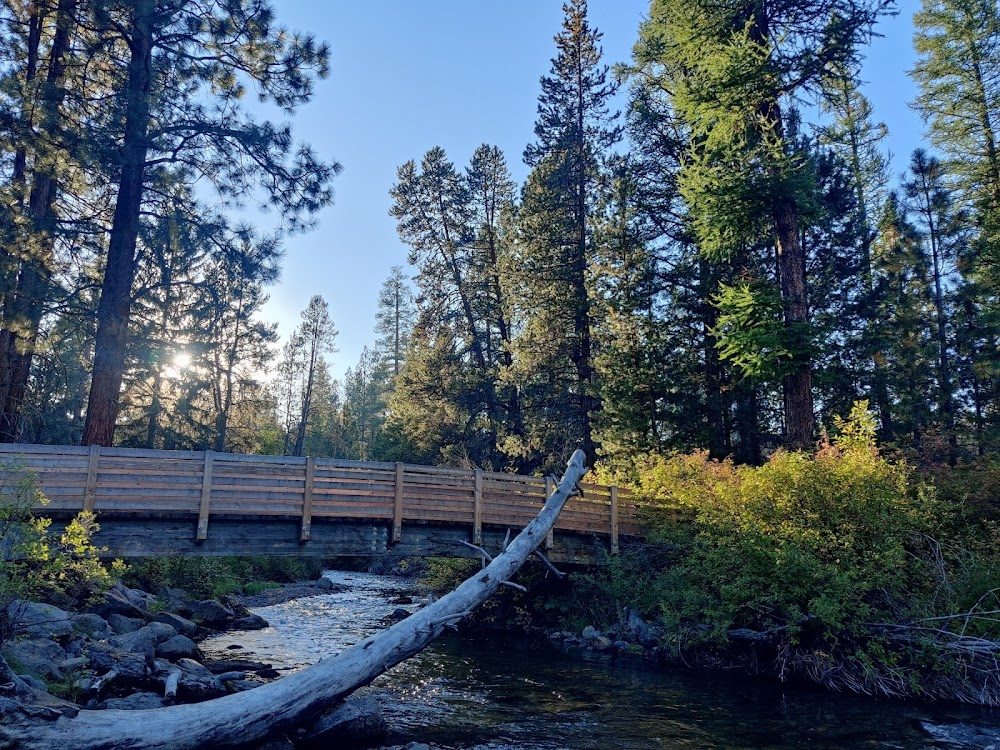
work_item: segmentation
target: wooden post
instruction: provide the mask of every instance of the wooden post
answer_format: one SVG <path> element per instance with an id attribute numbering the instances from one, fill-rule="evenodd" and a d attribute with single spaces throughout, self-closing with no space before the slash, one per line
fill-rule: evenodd
<path id="1" fill-rule="evenodd" d="M 211 495 L 212 475 L 213 471 L 214 453 L 210 450 L 205 451 L 201 500 L 196 537 L 196 541 L 201 542 L 207 539 Z"/>
<path id="2" fill-rule="evenodd" d="M 480 546 L 483 544 L 482 533 L 482 503 L 483 481 L 483 473 L 481 469 L 475 469 L 475 476 L 474 503 L 473 530 L 473 544 Z"/>
<path id="3" fill-rule="evenodd" d="M 311 532 L 311 524 L 315 467 L 315 458 L 309 455 L 306 459 L 303 511 L 301 526 L 300 542 L 306 542 L 310 540 Z"/>
<path id="4" fill-rule="evenodd" d="M 397 462 L 395 465 L 395 493 L 393 519 L 392 542 L 397 544 L 401 539 L 402 512 L 403 510 L 403 498 L 404 464 Z"/>
<path id="5" fill-rule="evenodd" d="M 611 533 L 611 554 L 615 555 L 619 553 L 619 533 L 618 510 L 618 488 L 615 486 L 610 486 L 610 511 Z"/>
<path id="6" fill-rule="evenodd" d="M 88 468 L 88 472 L 84 495 L 83 512 L 93 512 L 95 504 L 96 485 L 100 455 L 100 446 L 95 444 L 90 446 Z"/>
<path id="7" fill-rule="evenodd" d="M 546 477 L 545 482 L 545 500 L 547 501 L 551 496 L 555 489 L 555 483 L 551 477 Z M 551 527 L 547 533 L 544 544 L 545 551 L 551 550 L 554 545 L 554 531 Z"/>

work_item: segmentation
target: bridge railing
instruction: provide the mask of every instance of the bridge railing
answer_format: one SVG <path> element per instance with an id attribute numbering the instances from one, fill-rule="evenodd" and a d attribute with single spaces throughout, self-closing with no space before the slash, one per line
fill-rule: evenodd
<path id="1" fill-rule="evenodd" d="M 407 523 L 469 524 L 473 540 L 480 540 L 483 526 L 523 527 L 534 517 L 554 487 L 553 480 L 503 473 L 380 462 L 205 452 L 14 444 L 0 446 L 0 461 L 34 474 L 37 485 L 49 500 L 45 512 L 66 513 L 90 510 L 100 513 L 145 515 L 184 514 L 197 518 L 196 539 L 207 540 L 211 518 L 225 516 L 295 517 L 301 519 L 301 541 L 308 542 L 314 518 L 382 521 L 392 524 L 392 541 L 399 541 Z M 617 552 L 619 536 L 638 536 L 640 532 L 633 496 L 623 488 L 581 483 L 582 495 L 569 499 L 554 530 L 610 536 L 611 552 Z"/>

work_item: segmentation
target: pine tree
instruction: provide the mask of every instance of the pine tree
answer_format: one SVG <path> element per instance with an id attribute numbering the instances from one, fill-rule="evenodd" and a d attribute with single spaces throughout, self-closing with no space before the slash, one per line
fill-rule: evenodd
<path id="1" fill-rule="evenodd" d="M 255 0 L 237 0 L 220 5 L 179 4 L 168 0 L 107 1 L 95 4 L 91 22 L 107 40 L 107 48 L 125 51 L 127 73 L 121 97 L 124 115 L 114 139 L 121 141 L 115 164 L 118 185 L 98 314 L 97 340 L 84 443 L 110 445 L 114 435 L 120 385 L 124 371 L 136 246 L 145 191 L 151 173 L 164 165 L 180 164 L 228 199 L 237 201 L 259 181 L 290 227 L 299 227 L 308 216 L 332 200 L 328 182 L 339 166 L 321 163 L 307 147 L 294 148 L 289 128 L 257 123 L 238 106 L 248 80 L 262 97 L 289 112 L 310 98 L 312 77 L 326 73 L 327 50 L 309 37 L 293 36 L 274 26 L 271 7 Z M 107 65 L 116 66 L 119 58 L 112 56 Z"/>
<path id="2" fill-rule="evenodd" d="M 794 147 L 794 121 L 783 100 L 805 89 L 816 91 L 827 69 L 851 65 L 857 44 L 866 39 L 883 4 L 853 0 L 782 0 L 766 3 L 756 0 L 674 2 L 656 0 L 642 29 L 637 55 L 640 66 L 661 66 L 669 79 L 673 106 L 689 130 L 694 143 L 680 176 L 681 189 L 687 203 L 700 250 L 712 259 L 724 259 L 751 243 L 772 237 L 777 257 L 777 277 L 782 305 L 782 332 L 785 434 L 788 445 L 801 448 L 811 444 L 814 430 L 813 389 L 805 251 L 801 244 L 802 214 L 815 190 Z"/>
<path id="3" fill-rule="evenodd" d="M 392 380 L 400 374 L 404 365 L 416 314 L 411 289 L 400 265 L 392 268 L 389 276 L 383 284 L 378 294 L 375 331 L 376 337 L 376 351 L 380 357 L 391 388 Z"/>
<path id="4" fill-rule="evenodd" d="M 335 352 L 334 342 L 338 333 L 330 316 L 327 303 L 320 295 L 312 296 L 306 308 L 301 314 L 302 322 L 293 339 L 301 350 L 301 385 L 300 410 L 292 455 L 301 456 L 308 427 L 314 404 L 315 387 L 317 371 L 324 359 L 325 354 Z"/>
<path id="5" fill-rule="evenodd" d="M 580 445 L 592 463 L 598 451 L 593 432 L 593 417 L 600 406 L 595 371 L 595 354 L 589 273 L 593 258 L 594 213 L 602 160 L 622 133 L 608 107 L 617 89 L 601 62 L 600 33 L 587 22 L 587 0 L 573 0 L 563 6 L 564 18 L 561 31 L 555 38 L 557 50 L 549 75 L 542 77 L 535 133 L 536 139 L 524 152 L 525 162 L 533 168 L 523 192 L 519 213 L 517 257 L 511 263 L 519 268 L 516 306 L 525 332 L 516 346 L 520 362 L 516 365 L 517 377 L 527 381 L 523 406 L 528 431 L 528 452 L 541 451 L 546 458 Z M 550 424 L 554 418 L 561 427 Z"/>
<path id="6" fill-rule="evenodd" d="M 921 90 L 914 104 L 928 125 L 931 143 L 945 155 L 950 179 L 956 180 L 964 200 L 979 213 L 985 247 L 981 254 L 994 270 L 1000 262 L 1000 123 L 1000 83 L 995 72 L 1000 66 L 1000 9 L 993 0 L 923 0 L 921 9 L 914 17 L 915 32 L 914 39 L 917 61 L 911 73 Z"/>

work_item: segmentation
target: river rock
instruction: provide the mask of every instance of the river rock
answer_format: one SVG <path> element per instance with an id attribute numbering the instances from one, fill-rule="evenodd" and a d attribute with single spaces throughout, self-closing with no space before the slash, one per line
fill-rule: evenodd
<path id="1" fill-rule="evenodd" d="M 202 600 L 188 603 L 182 611 L 186 612 L 190 619 L 198 624 L 215 629 L 225 629 L 231 621 L 236 618 L 235 612 L 230 608 L 215 600 Z"/>
<path id="2" fill-rule="evenodd" d="M 125 592 L 133 590 L 124 587 L 113 587 L 104 593 L 103 601 L 90 607 L 89 611 L 99 615 L 110 621 L 111 615 L 116 614 L 134 618 L 146 619 L 148 615 L 145 609 L 132 602 Z M 141 601 L 137 597 L 135 601 Z"/>
<path id="3" fill-rule="evenodd" d="M 34 675 L 28 674 L 24 674 L 16 676 L 33 689 L 43 692 L 47 692 L 47 686 L 45 682 Z"/>
<path id="4" fill-rule="evenodd" d="M 66 660 L 67 656 L 63 648 L 53 640 L 44 638 L 36 638 L 17 641 L 4 646 L 2 654 L 15 671 L 29 673 L 45 679 L 62 679 L 62 674 L 57 665 Z"/>
<path id="5" fill-rule="evenodd" d="M 118 635 L 134 632 L 140 629 L 146 623 L 142 619 L 130 617 L 116 613 L 112 613 L 107 617 L 107 621 L 113 632 Z"/>
<path id="6" fill-rule="evenodd" d="M 209 669 L 199 662 L 189 658 L 179 658 L 173 663 L 185 673 L 196 677 L 213 678 L 213 674 Z"/>
<path id="7" fill-rule="evenodd" d="M 592 648 L 599 651 L 605 651 L 611 649 L 613 645 L 612 641 L 608 638 L 604 636 L 598 636 L 595 638 L 588 640 L 588 645 Z"/>
<path id="8" fill-rule="evenodd" d="M 100 640 L 106 639 L 112 635 L 110 624 L 103 618 L 96 614 L 90 613 L 82 613 L 72 617 L 73 628 L 76 632 L 85 634 L 93 639 Z"/>
<path id="9" fill-rule="evenodd" d="M 19 600 L 15 600 L 7 608 L 7 615 L 11 622 L 15 623 L 17 630 L 26 634 L 31 637 L 41 638 L 66 636 L 73 632 L 73 625 L 71 615 L 58 607 L 48 604 Z"/>
<path id="10" fill-rule="evenodd" d="M 135 680 L 144 678 L 152 661 L 152 653 L 134 653 L 120 650 L 107 643 L 99 642 L 93 642 L 84 647 L 84 654 L 88 660 L 88 665 L 96 674 L 101 675 L 115 669 L 121 677 Z"/>
<path id="11" fill-rule="evenodd" d="M 130 604 L 141 610 L 147 610 L 149 606 L 156 600 L 152 595 L 144 591 L 127 587 L 121 584 L 117 584 L 111 588 L 127 600 Z"/>
<path id="12" fill-rule="evenodd" d="M 171 626 L 165 623 L 152 622 L 136 631 L 111 638 L 109 643 L 116 648 L 130 652 L 144 654 L 151 654 L 159 644 L 163 643 L 177 635 L 177 631 Z"/>
<path id="13" fill-rule="evenodd" d="M 172 662 L 181 659 L 198 659 L 202 658 L 200 650 L 195 642 L 186 636 L 179 634 L 155 646 L 155 655 Z"/>
<path id="14" fill-rule="evenodd" d="M 592 626 L 586 626 L 581 633 L 581 637 L 585 640 L 592 640 L 597 638 L 601 636 L 601 633 L 597 629 Z"/>
<path id="15" fill-rule="evenodd" d="M 623 634 L 632 641 L 648 648 L 655 646 L 659 643 L 661 633 L 658 629 L 644 621 L 640 615 L 635 611 L 626 607 L 623 611 L 624 621 L 623 630 Z"/>
<path id="16" fill-rule="evenodd" d="M 121 698 L 110 698 L 98 704 L 98 709 L 112 709 L 135 710 L 161 708 L 164 705 L 161 696 L 154 693 L 146 692 L 140 692 Z"/>
<path id="17" fill-rule="evenodd" d="M 269 623 L 262 617 L 256 614 L 251 613 L 232 621 L 230 627 L 235 630 L 259 630 L 269 627 Z"/>
<path id="18" fill-rule="evenodd" d="M 937 724 L 927 721 L 920 721 L 921 728 L 937 742 L 956 747 L 971 750 L 1000 750 L 1000 729 L 966 724 Z"/>
<path id="19" fill-rule="evenodd" d="M 388 735 L 388 727 L 379 705 L 372 696 L 350 698 L 336 708 L 323 714 L 310 728 L 303 730 L 296 740 L 296 747 L 318 749 L 345 744 L 369 744 Z"/>
<path id="20" fill-rule="evenodd" d="M 153 622 L 158 622 L 165 623 L 173 627 L 175 630 L 183 635 L 190 636 L 197 631 L 198 626 L 192 621 L 172 612 L 162 612 L 157 614 L 153 618 Z"/>

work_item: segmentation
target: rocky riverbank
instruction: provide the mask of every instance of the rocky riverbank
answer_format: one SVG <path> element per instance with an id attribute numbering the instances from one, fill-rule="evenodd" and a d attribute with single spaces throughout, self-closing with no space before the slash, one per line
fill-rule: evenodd
<path id="1" fill-rule="evenodd" d="M 267 628 L 268 622 L 249 611 L 248 606 L 266 606 L 299 598 L 333 593 L 344 589 L 326 578 L 295 583 L 247 596 L 235 595 L 218 600 L 198 600 L 179 589 L 165 589 L 155 595 L 119 584 L 106 591 L 98 601 L 75 613 L 49 604 L 16 600 L 8 606 L 6 614 L 14 634 L 0 649 L 0 721 L 26 711 L 52 716 L 73 715 L 81 709 L 147 709 L 208 700 L 254 688 L 280 675 L 269 663 L 240 658 L 239 648 L 232 648 L 232 658 L 204 655 L 198 645 L 203 639 L 227 631 L 243 631 Z M 375 703 L 358 699 L 345 703 L 296 735 L 294 747 L 310 748 L 334 735 L 340 738 L 377 737 L 384 729 L 384 722 Z M 268 746 L 292 746 L 290 740 Z"/>

